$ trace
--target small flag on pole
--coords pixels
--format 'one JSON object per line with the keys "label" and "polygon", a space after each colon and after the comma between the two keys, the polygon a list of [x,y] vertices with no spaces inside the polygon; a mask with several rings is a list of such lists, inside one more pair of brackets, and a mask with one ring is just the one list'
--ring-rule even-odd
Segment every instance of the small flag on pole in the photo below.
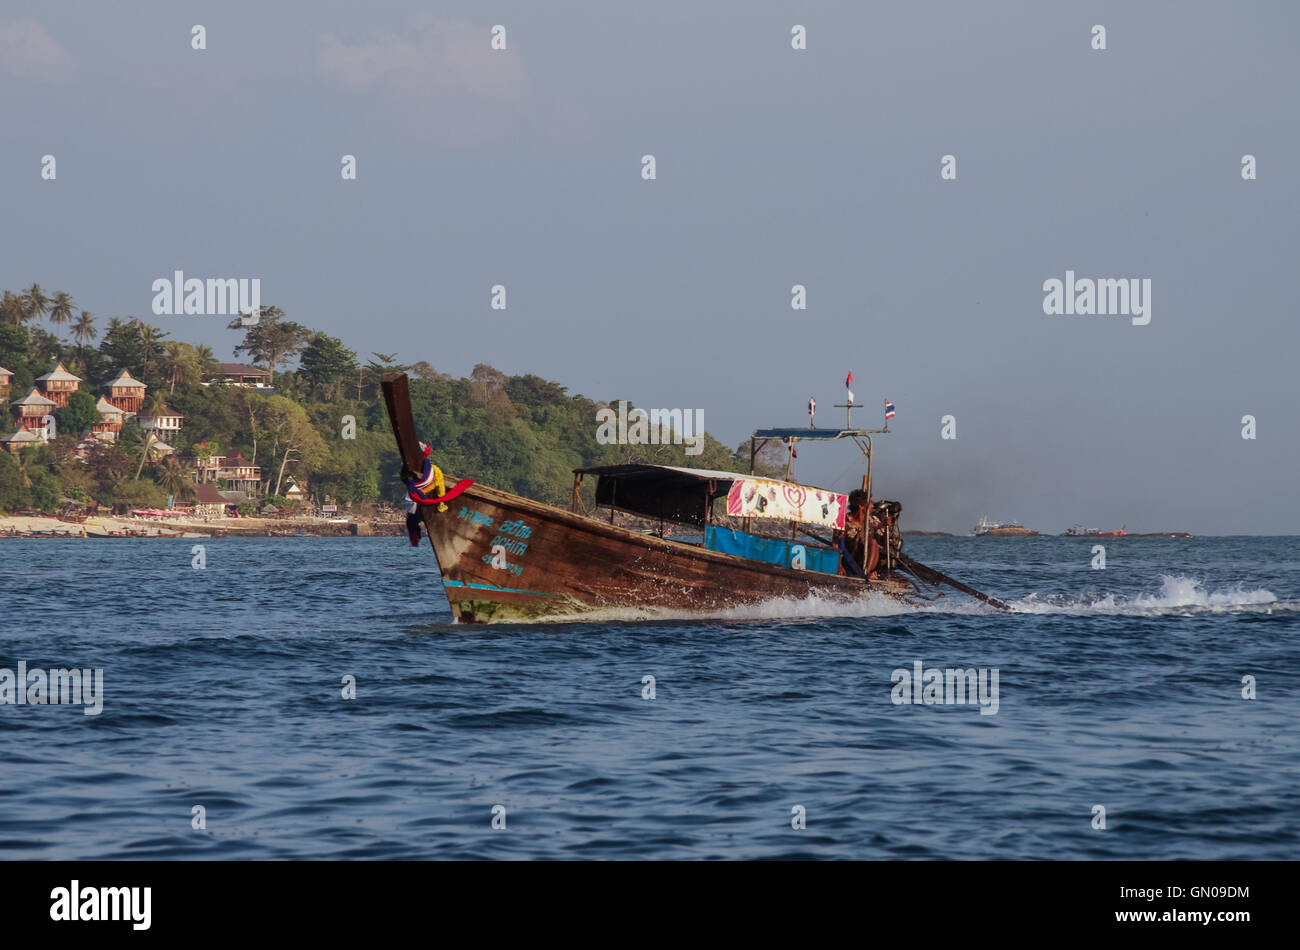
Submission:
{"label": "small flag on pole", "polygon": [[852,372],[850,371],[847,376],[845,385],[848,392],[847,395],[847,403],[853,403],[854,399],[854,395],[851,388],[854,378]]}
{"label": "small flag on pole", "polygon": [[808,413],[810,417],[810,428],[814,428],[814,419],[816,403],[816,398],[810,397],[808,405]]}
{"label": "small flag on pole", "polygon": [[885,400],[885,420],[892,419],[895,415],[895,405],[888,400]]}

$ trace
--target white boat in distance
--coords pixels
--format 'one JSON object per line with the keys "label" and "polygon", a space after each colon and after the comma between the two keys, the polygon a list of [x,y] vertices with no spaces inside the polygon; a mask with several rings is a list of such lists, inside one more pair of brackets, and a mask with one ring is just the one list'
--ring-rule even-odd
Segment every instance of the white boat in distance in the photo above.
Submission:
{"label": "white boat in distance", "polygon": [[995,530],[1009,528],[1023,528],[1024,526],[1014,521],[1005,523],[989,521],[986,517],[982,516],[979,522],[972,530],[972,536],[981,536]]}

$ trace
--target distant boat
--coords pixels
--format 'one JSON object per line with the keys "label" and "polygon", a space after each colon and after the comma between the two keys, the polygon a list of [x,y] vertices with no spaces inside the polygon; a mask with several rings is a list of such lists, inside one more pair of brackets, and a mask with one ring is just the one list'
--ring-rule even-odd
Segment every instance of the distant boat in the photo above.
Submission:
{"label": "distant boat", "polygon": [[1023,525],[1014,521],[1005,523],[999,522],[993,522],[982,516],[979,522],[972,530],[972,536],[982,536],[997,531],[1008,529],[1017,529],[1026,530]]}
{"label": "distant boat", "polygon": [[1126,525],[1122,525],[1120,529],[1116,531],[1104,532],[1098,529],[1086,527],[1080,524],[1076,524],[1065,532],[1066,536],[1077,537],[1120,537],[1127,536]]}

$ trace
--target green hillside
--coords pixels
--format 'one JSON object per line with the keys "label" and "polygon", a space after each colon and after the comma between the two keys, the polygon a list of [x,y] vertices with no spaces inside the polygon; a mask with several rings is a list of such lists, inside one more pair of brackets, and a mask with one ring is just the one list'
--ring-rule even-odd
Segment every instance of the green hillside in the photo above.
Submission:
{"label": "green hillside", "polygon": [[[574,468],[631,461],[645,461],[735,471],[748,469],[747,448],[733,452],[706,434],[701,454],[686,455],[684,445],[602,445],[597,442],[597,410],[610,404],[571,394],[562,385],[533,375],[508,376],[482,363],[465,379],[438,372],[426,362],[398,364],[397,355],[372,353],[364,362],[345,342],[288,319],[278,308],[265,307],[256,327],[230,323],[233,358],[272,371],[274,393],[205,382],[222,362],[209,347],[172,339],[167,331],[133,317],[113,317],[104,324],[62,292],[47,294],[37,284],[22,292],[5,292],[0,300],[0,365],[13,373],[8,403],[28,394],[37,379],[59,362],[83,380],[67,406],[54,412],[57,436],[51,443],[0,453],[0,511],[57,511],[66,497],[122,508],[165,505],[168,494],[182,501],[193,494],[195,457],[239,454],[262,469],[258,497],[278,504],[291,482],[306,484],[319,503],[365,503],[402,498],[398,459],[378,386],[383,372],[407,370],[417,430],[444,471],[545,502],[568,504]],[[135,420],[129,418],[115,444],[79,441],[101,415],[95,407],[105,384],[125,370],[148,386],[144,413],[165,407],[184,416],[183,431],[167,440],[176,454],[142,461],[145,439]],[[12,414],[0,424],[5,436],[15,429]]]}

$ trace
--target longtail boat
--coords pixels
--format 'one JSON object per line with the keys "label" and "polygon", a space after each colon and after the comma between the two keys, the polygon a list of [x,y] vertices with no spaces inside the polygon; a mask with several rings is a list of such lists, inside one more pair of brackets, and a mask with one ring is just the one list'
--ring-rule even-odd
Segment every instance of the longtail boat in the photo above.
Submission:
{"label": "longtail boat", "polygon": [[[780,598],[799,600],[815,595],[848,601],[875,595],[904,599],[922,596],[917,582],[950,584],[1001,607],[1005,606],[902,555],[898,503],[870,499],[871,435],[888,430],[840,429],[759,429],[751,438],[751,475],[641,463],[574,470],[573,505],[567,510],[465,480],[431,494],[420,486],[433,485],[428,452],[415,431],[405,373],[384,377],[382,387],[404,468],[413,543],[418,545],[421,524],[434,550],[453,615],[461,622],[566,619],[599,610],[630,608],[706,614]],[[752,475],[753,461],[763,444],[775,438],[792,449],[796,441],[846,439],[856,441],[868,460],[861,490],[846,494]],[[595,502],[604,515],[586,513],[580,495],[583,478],[596,478]]]}

